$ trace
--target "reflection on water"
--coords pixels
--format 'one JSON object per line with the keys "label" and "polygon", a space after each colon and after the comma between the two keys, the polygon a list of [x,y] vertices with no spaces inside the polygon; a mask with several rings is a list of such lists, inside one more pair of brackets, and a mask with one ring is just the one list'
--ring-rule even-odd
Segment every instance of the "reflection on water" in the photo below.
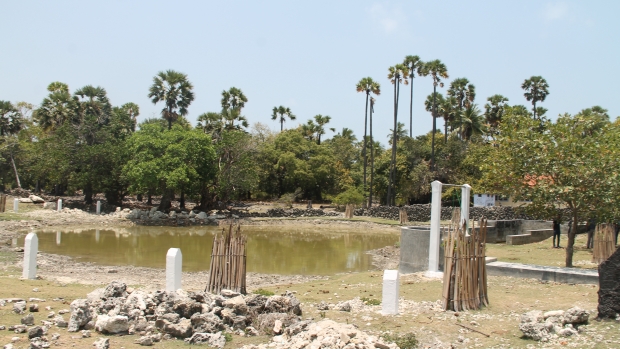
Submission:
{"label": "reflection on water", "polygon": [[[241,229],[248,236],[247,255],[247,270],[253,272],[283,274],[331,274],[348,271],[361,271],[370,269],[371,257],[365,251],[394,244],[398,239],[398,235],[348,229],[339,229],[320,227],[305,229],[290,227],[250,226]],[[85,262],[93,262],[105,265],[129,265],[164,268],[166,251],[172,247],[180,248],[183,255],[183,270],[188,271],[208,270],[210,261],[210,256],[214,234],[222,230],[217,227],[129,227],[123,228],[89,229],[76,229],[61,231],[42,230],[36,231],[39,239],[39,249],[44,252],[67,255]],[[24,242],[24,236],[18,241],[21,247]]]}

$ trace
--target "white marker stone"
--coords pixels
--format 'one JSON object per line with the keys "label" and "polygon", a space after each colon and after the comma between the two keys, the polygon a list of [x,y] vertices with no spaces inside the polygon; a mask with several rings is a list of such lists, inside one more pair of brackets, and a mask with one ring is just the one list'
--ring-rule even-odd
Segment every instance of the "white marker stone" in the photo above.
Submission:
{"label": "white marker stone", "polygon": [[387,315],[394,315],[398,314],[399,302],[399,275],[398,270],[384,270],[383,281],[382,304],[382,314]]}
{"label": "white marker stone", "polygon": [[13,206],[14,212],[18,212],[19,205],[19,201],[16,197],[13,202]]}
{"label": "white marker stone", "polygon": [[62,235],[61,231],[57,231],[56,234],[56,244],[59,245],[61,244],[61,240],[62,236],[61,233]]}
{"label": "white marker stone", "polygon": [[95,237],[97,244],[100,240],[100,233],[99,229],[96,229]]}
{"label": "white marker stone", "polygon": [[[469,184],[465,184],[461,187],[462,189],[461,204],[461,222],[465,222],[466,228],[469,228],[469,220],[470,200],[471,186],[467,185]],[[468,230],[466,230],[466,234],[468,234]]]}
{"label": "white marker stone", "polygon": [[439,271],[439,264],[440,242],[441,237],[440,234],[441,204],[442,183],[438,181],[434,181],[431,183],[432,191],[431,216],[430,236],[429,251],[429,272],[435,273]]}
{"label": "white marker stone", "polygon": [[101,214],[101,201],[97,201],[96,208],[96,214],[99,215]]}
{"label": "white marker stone", "polygon": [[182,262],[182,254],[180,248],[170,248],[167,253],[166,258],[166,291],[176,291],[181,288]]}
{"label": "white marker stone", "polygon": [[57,211],[60,212],[62,211],[62,199],[58,199],[57,206]]}
{"label": "white marker stone", "polygon": [[36,279],[36,274],[37,264],[36,260],[38,249],[38,236],[34,233],[30,233],[25,237],[24,249],[23,272],[22,277],[26,279]]}

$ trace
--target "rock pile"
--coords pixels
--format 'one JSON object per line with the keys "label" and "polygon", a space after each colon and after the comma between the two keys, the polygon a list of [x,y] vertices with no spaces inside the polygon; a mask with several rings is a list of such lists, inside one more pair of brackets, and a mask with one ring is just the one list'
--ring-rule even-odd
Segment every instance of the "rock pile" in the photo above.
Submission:
{"label": "rock pile", "polygon": [[[271,333],[278,323],[281,331],[298,323],[301,313],[300,302],[290,293],[268,297],[254,294],[245,296],[225,289],[219,296],[203,292],[187,292],[180,290],[173,292],[158,291],[151,293],[128,289],[124,283],[114,282],[105,288],[92,291],[85,299],[77,299],[71,303],[71,316],[66,328],[70,332],[93,329],[99,333],[110,334],[127,333],[141,335],[136,343],[143,345],[150,345],[165,338],[180,338],[191,344],[206,344],[221,348],[226,343],[222,331],[234,332],[247,335],[256,335],[260,331]],[[253,328],[251,324],[257,324],[258,328]]]}
{"label": "rock pile", "polygon": [[282,349],[315,348],[372,349],[380,348],[383,349],[398,349],[397,345],[392,343],[390,344],[386,343],[381,339],[375,336],[367,334],[359,330],[354,325],[338,323],[331,320],[322,320],[315,323],[307,321],[301,321],[294,325],[289,327],[280,335],[274,336],[269,344],[253,345],[245,345],[242,349],[265,349],[269,348]]}
{"label": "rock pile", "polygon": [[598,292],[598,314],[599,318],[612,318],[620,319],[620,248],[604,262],[599,265],[599,280],[600,288]]}
{"label": "rock pile", "polygon": [[275,208],[267,210],[264,215],[267,217],[306,217],[329,216],[341,216],[341,214],[336,212],[326,212],[321,209],[301,209],[295,208],[286,210],[282,208]]}
{"label": "rock pile", "polygon": [[[157,207],[154,207],[149,210],[144,210],[136,209],[129,211],[126,217],[128,219],[141,222],[143,224],[164,224],[172,222],[182,225],[189,224],[196,224],[217,225],[218,220],[228,218],[224,215],[213,215],[209,216],[207,213],[190,211],[188,213],[184,212],[177,213],[176,211],[172,211],[168,214],[157,210]],[[231,218],[238,218],[240,217],[232,215],[234,216]]]}
{"label": "rock pile", "polygon": [[[494,207],[470,207],[470,217],[475,220],[484,217],[490,220],[502,220],[525,219],[531,219],[531,218],[512,207],[500,206]],[[366,209],[359,208],[354,211],[354,216],[368,216],[393,220],[399,220],[399,215],[400,207],[392,206],[376,206]],[[420,222],[430,221],[431,204],[418,204],[418,205],[403,206],[407,213],[409,221]],[[447,220],[451,219],[453,207],[442,207],[441,214],[441,220]]]}
{"label": "rock pile", "polygon": [[574,306],[566,311],[559,310],[544,312],[537,310],[522,314],[519,328],[523,333],[525,338],[531,338],[535,340],[545,342],[549,340],[552,335],[562,336],[567,337],[576,334],[581,330],[580,326],[588,323],[589,315],[587,311]]}

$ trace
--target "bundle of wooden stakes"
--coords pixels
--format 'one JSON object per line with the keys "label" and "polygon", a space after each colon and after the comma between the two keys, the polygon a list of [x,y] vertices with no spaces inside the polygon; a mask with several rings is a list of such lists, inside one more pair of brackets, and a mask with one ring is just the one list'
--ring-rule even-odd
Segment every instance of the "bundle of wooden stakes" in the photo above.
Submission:
{"label": "bundle of wooden stakes", "polygon": [[5,212],[6,210],[6,202],[7,196],[4,194],[0,194],[0,212]]}
{"label": "bundle of wooden stakes", "polygon": [[407,223],[408,223],[408,216],[407,212],[405,208],[400,208],[399,211],[399,221],[401,225]]}
{"label": "bundle of wooden stakes", "polygon": [[609,258],[616,250],[615,243],[615,232],[616,226],[613,224],[597,224],[594,234],[593,257],[592,262],[599,264],[603,262]]}
{"label": "bundle of wooden stakes", "polygon": [[466,222],[460,222],[460,210],[455,210],[452,223],[444,241],[444,248],[445,254],[443,288],[442,294],[444,310],[461,311],[475,309],[479,309],[483,306],[488,306],[486,263],[485,264],[486,230],[487,226],[486,219],[482,218],[478,224],[478,228],[473,227],[471,235],[467,234]]}
{"label": "bundle of wooden stakes", "polygon": [[345,218],[353,218],[354,214],[354,205],[352,204],[347,204],[345,210]]}
{"label": "bundle of wooden stakes", "polygon": [[221,234],[216,234],[214,238],[212,251],[208,285],[205,290],[214,294],[218,293],[223,289],[227,289],[246,294],[246,247],[247,237],[241,234],[241,230],[238,224],[235,230],[231,222],[227,231],[223,229]]}

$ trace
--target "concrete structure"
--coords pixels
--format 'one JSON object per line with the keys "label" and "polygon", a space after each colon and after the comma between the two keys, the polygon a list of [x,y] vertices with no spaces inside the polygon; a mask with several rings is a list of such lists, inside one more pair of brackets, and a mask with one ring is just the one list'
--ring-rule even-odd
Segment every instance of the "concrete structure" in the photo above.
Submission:
{"label": "concrete structure", "polygon": [[[429,270],[429,250],[431,235],[429,226],[407,226],[401,227],[400,248],[401,251],[400,256],[399,268],[398,270],[400,274],[406,274]],[[443,271],[444,257],[444,248],[440,243],[439,247],[438,264],[438,271]]]}
{"label": "concrete structure", "polygon": [[382,303],[382,314],[387,315],[394,315],[398,314],[399,302],[399,274],[398,270],[384,270],[383,280]]}
{"label": "concrete structure", "polygon": [[[508,242],[507,237],[513,235],[525,235],[530,234],[530,231],[552,229],[552,221],[534,220],[522,220],[489,220],[487,226],[487,243],[495,243]],[[565,232],[568,227],[563,227]],[[520,241],[526,241],[527,239],[523,240],[517,240]],[[543,239],[536,241],[542,241]]]}
{"label": "concrete structure", "polygon": [[62,211],[62,199],[58,199],[57,204],[57,211],[60,212]]}
{"label": "concrete structure", "polygon": [[440,230],[441,208],[441,201],[442,183],[438,181],[433,181],[431,184],[432,189],[431,216],[430,235],[428,261],[428,272],[435,273],[439,271]]}
{"label": "concrete structure", "polygon": [[591,269],[582,269],[559,267],[544,266],[515,263],[497,262],[486,263],[487,275],[500,276],[506,276],[522,278],[532,278],[540,280],[557,282],[561,283],[584,284],[598,284],[599,276],[597,270]]}
{"label": "concrete structure", "polygon": [[532,243],[542,241],[547,239],[553,236],[553,229],[541,229],[537,230],[530,230],[526,232],[528,233],[515,235],[510,235],[506,237],[506,245],[520,245]]}
{"label": "concrete structure", "polygon": [[181,288],[182,264],[182,254],[180,248],[170,248],[167,253],[166,258],[166,291],[176,291]]}
{"label": "concrete structure", "polygon": [[466,228],[470,228],[469,218],[470,204],[470,198],[471,188],[472,187],[467,184],[463,184],[461,188],[461,222],[465,222]]}
{"label": "concrete structure", "polygon": [[15,213],[17,213],[19,208],[19,199],[15,198],[13,202],[13,208]]}
{"label": "concrete structure", "polygon": [[101,201],[97,201],[96,208],[96,213],[97,215],[101,214]]}
{"label": "concrete structure", "polygon": [[98,229],[96,229],[95,236],[95,237],[97,244],[100,240],[100,230]]}
{"label": "concrete structure", "polygon": [[59,245],[61,244],[62,234],[62,232],[61,231],[57,231],[56,234],[56,244]]}
{"label": "concrete structure", "polygon": [[34,233],[30,233],[25,237],[24,249],[23,272],[22,277],[26,279],[35,279],[36,277],[37,262],[36,261],[38,250],[38,236]]}
{"label": "concrete structure", "polygon": [[491,194],[474,194],[473,197],[473,206],[476,207],[490,207],[495,206],[495,195]]}

